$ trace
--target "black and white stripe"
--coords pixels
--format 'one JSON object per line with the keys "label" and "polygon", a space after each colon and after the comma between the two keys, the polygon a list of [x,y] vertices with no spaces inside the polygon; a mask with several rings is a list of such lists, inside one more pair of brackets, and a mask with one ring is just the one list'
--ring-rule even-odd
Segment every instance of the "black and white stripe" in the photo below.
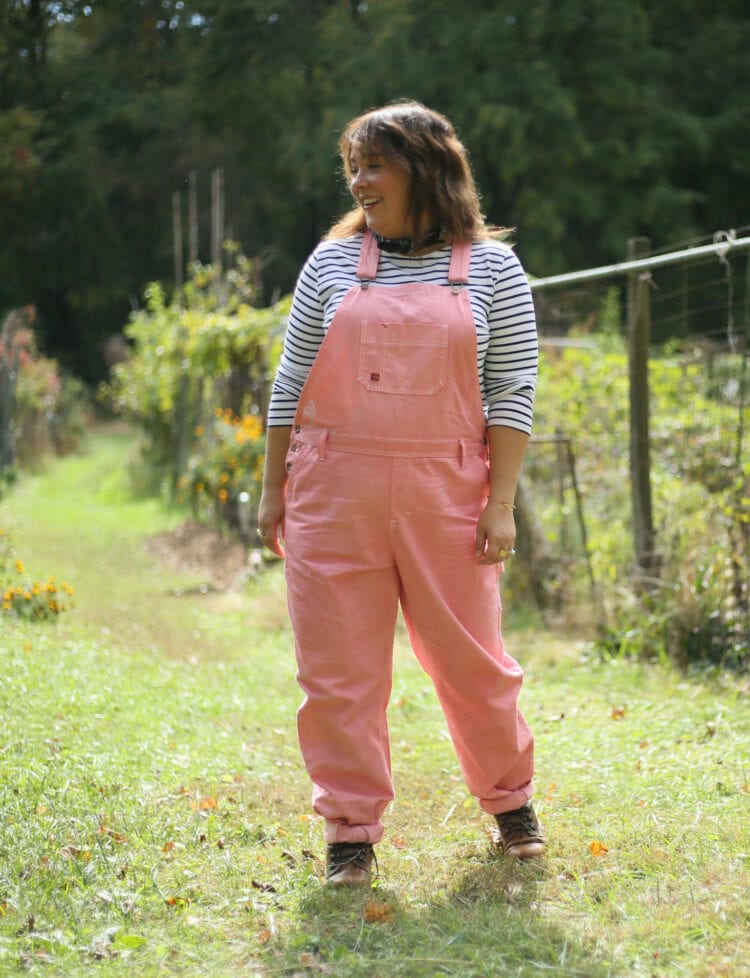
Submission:
{"label": "black and white stripe", "polygon": [[[472,244],[468,289],[477,331],[478,374],[489,425],[503,425],[530,433],[538,362],[538,348],[533,299],[524,271],[513,250],[495,241],[479,241]],[[270,426],[292,425],[301,391],[335,312],[349,289],[357,282],[356,272],[362,238],[360,234],[350,238],[323,242],[314,250],[301,271],[294,294],[282,357],[272,393],[268,422]],[[451,249],[447,247],[420,257],[381,252],[375,284],[394,287],[416,281],[447,286]]]}

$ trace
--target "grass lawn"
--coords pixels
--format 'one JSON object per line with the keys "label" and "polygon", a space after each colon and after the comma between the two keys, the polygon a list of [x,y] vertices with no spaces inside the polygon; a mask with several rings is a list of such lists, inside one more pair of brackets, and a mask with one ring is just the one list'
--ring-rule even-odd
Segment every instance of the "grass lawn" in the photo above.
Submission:
{"label": "grass lawn", "polygon": [[299,700],[280,566],[271,567],[239,592],[201,594],[199,578],[159,567],[144,546],[147,538],[180,522],[185,515],[128,495],[122,471],[133,437],[125,430],[92,435],[87,455],[56,462],[39,475],[27,476],[0,505],[0,519],[30,577],[66,579],[74,589],[74,607],[54,622],[24,623],[0,614],[0,975],[91,976],[273,976],[528,978],[632,978],[742,978],[750,975],[750,684],[747,677],[708,672],[690,676],[655,665],[599,662],[576,636],[514,630],[512,607],[506,617],[506,643],[528,672],[521,705],[537,736],[537,805],[551,844],[548,857],[530,866],[502,859],[491,851],[488,820],[465,791],[433,692],[400,635],[390,715],[397,797],[387,816],[387,835],[378,849],[380,876],[373,890],[331,894],[322,883],[322,826],[309,812],[309,786],[298,755],[293,717]]}

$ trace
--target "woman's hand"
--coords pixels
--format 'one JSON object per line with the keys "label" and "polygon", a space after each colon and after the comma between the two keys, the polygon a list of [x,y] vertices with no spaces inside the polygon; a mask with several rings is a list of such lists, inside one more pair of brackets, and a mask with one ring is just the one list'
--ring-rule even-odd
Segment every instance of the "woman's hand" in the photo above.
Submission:
{"label": "woman's hand", "polygon": [[476,542],[476,554],[478,562],[482,564],[493,564],[500,563],[513,552],[516,536],[516,530],[513,511],[501,502],[489,499],[477,523]]}
{"label": "woman's hand", "polygon": [[286,482],[286,472],[285,459],[289,448],[292,426],[269,427],[266,434],[266,452],[262,493],[258,513],[258,534],[263,544],[279,557],[283,558],[285,553],[281,542],[284,536],[284,519],[286,504],[285,486]]}
{"label": "woman's hand", "polygon": [[263,544],[280,558],[284,558],[285,554],[281,541],[283,537],[283,525],[285,509],[285,495],[283,489],[277,490],[265,489],[262,494],[259,506],[258,517],[258,534]]}

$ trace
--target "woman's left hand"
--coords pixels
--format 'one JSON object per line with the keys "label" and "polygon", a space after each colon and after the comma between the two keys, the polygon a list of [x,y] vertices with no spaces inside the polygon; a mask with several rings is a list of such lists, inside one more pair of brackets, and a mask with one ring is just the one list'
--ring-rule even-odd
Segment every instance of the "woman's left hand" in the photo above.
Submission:
{"label": "woman's left hand", "polygon": [[476,555],[479,563],[488,565],[500,563],[514,553],[514,546],[516,538],[516,530],[513,511],[499,502],[488,500],[484,510],[477,523],[476,542]]}

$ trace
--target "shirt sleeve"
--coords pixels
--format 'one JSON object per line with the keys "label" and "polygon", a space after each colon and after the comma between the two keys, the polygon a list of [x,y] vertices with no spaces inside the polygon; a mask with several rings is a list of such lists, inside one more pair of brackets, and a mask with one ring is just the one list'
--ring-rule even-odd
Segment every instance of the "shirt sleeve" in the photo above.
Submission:
{"label": "shirt sleeve", "polygon": [[502,265],[495,283],[493,299],[488,318],[490,339],[484,366],[484,388],[488,411],[488,426],[508,426],[530,434],[532,425],[533,404],[538,368],[538,343],[534,305],[530,286],[520,262],[513,251],[504,249]]}
{"label": "shirt sleeve", "polygon": [[316,255],[314,251],[302,268],[294,291],[281,359],[272,389],[267,422],[269,427],[292,425],[301,393],[324,338],[324,308],[318,285],[318,265]]}

